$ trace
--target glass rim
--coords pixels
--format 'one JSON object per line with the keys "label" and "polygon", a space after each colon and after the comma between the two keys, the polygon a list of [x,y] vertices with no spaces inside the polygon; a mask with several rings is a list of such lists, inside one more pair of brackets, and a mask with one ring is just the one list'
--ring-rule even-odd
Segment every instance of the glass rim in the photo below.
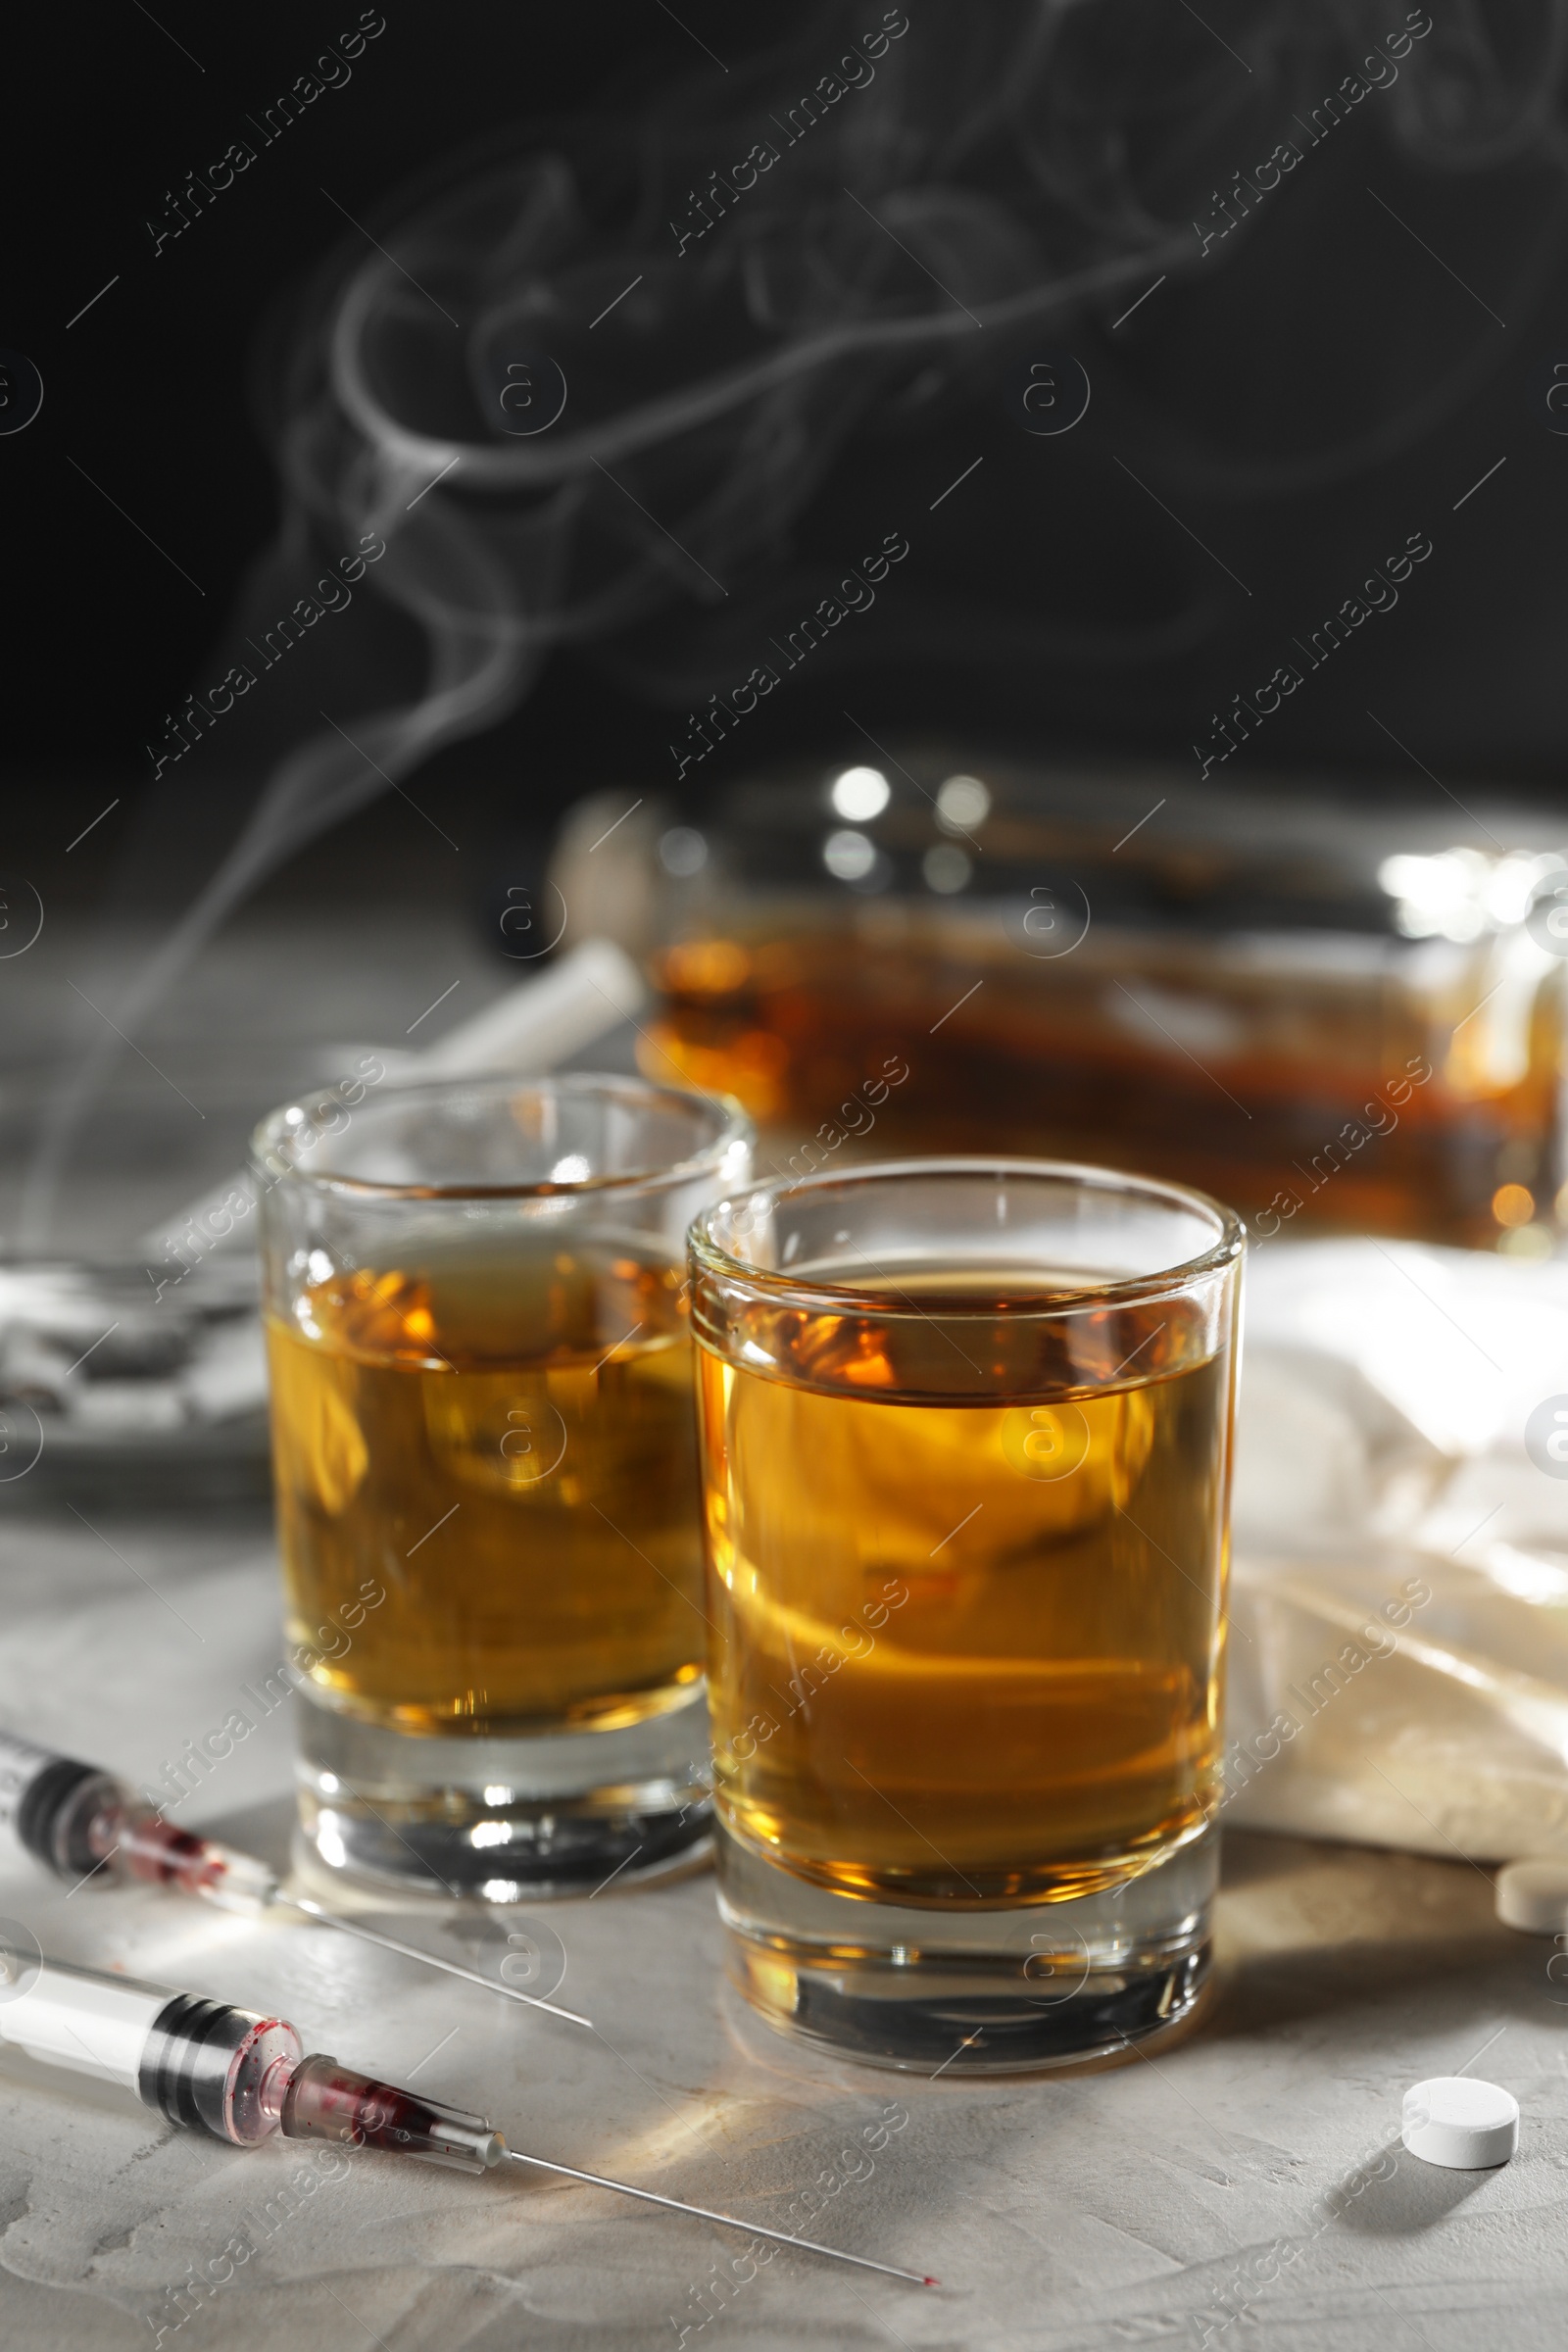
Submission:
{"label": "glass rim", "polygon": [[[401,1078],[374,1090],[375,1107],[458,1094],[526,1095],[586,1098],[626,1097],[647,1106],[661,1102],[703,1106],[719,1121],[717,1132],[702,1149],[679,1161],[564,1181],[551,1178],[500,1183],[393,1182],[308,1167],[298,1157],[298,1137],[309,1127],[311,1108],[331,1097],[331,1088],[309,1090],[264,1116],[251,1135],[250,1157],[252,1168],[355,1199],[420,1201],[508,1200],[595,1197],[681,1184],[716,1170],[736,1145],[755,1141],[755,1126],[742,1104],[733,1096],[612,1072],[486,1073]],[[343,1105],[351,1122],[361,1105]],[[290,1109],[301,1109],[304,1118],[290,1121]]]}
{"label": "glass rim", "polygon": [[[831,1311],[873,1312],[882,1318],[994,1321],[1004,1311],[1008,1320],[1131,1303],[1171,1295],[1243,1259],[1248,1230],[1240,1214],[1205,1192],[1162,1179],[1089,1163],[1001,1155],[944,1154],[866,1163],[837,1172],[763,1179],[697,1212],[687,1234],[690,1254],[700,1274],[751,1287],[778,1302],[808,1304]],[[739,1204],[871,1183],[926,1177],[997,1175],[1048,1179],[1074,1184],[1084,1191],[1127,1194],[1155,1205],[1200,1212],[1217,1221],[1218,1236],[1208,1249],[1173,1266],[1139,1275],[1038,1294],[1022,1306],[931,1298],[918,1304],[890,1285],[837,1283],[759,1267],[733,1255],[712,1238],[711,1226],[727,1210]]]}

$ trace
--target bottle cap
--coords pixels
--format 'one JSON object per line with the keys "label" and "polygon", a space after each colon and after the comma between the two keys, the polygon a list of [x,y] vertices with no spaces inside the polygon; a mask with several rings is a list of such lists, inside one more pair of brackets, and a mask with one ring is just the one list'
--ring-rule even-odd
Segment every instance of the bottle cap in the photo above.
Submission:
{"label": "bottle cap", "polygon": [[1525,1932],[1546,1935],[1568,1934],[1568,1859],[1560,1857],[1539,1857],[1512,1861],[1499,1870],[1495,1884],[1496,1916],[1506,1925]]}
{"label": "bottle cap", "polygon": [[1403,2099],[1402,2138],[1405,2148],[1420,2160],[1451,2169],[1481,2169],[1505,2164],[1518,2149],[1519,2106],[1513,2096],[1499,2086],[1464,2077],[1433,2078],[1407,2089]]}

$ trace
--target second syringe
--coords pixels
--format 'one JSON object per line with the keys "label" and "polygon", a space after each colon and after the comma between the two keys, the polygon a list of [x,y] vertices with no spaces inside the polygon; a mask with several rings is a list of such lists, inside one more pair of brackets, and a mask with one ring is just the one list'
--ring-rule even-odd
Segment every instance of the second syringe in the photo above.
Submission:
{"label": "second syringe", "polygon": [[260,1858],[176,1826],[108,1771],[0,1732],[0,1834],[72,1886],[138,1882],[196,1896],[232,1911],[293,1910],[313,1921],[582,2027],[590,2022],[577,2013],[415,1946],[328,1909],[311,1897],[289,1894],[272,1869]]}

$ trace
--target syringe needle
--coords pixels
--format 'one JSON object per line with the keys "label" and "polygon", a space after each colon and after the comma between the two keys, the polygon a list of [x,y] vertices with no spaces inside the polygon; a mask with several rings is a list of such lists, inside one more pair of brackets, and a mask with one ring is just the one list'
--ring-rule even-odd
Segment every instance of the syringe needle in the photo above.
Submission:
{"label": "syringe needle", "polygon": [[757,2236],[767,2237],[780,2243],[926,2286],[937,2286],[941,2282],[933,2277],[915,2274],[813,2241],[662,2195],[603,2177],[508,2148],[505,2152],[506,2160],[542,2170],[712,2222]]}
{"label": "syringe needle", "polygon": [[329,1910],[310,1897],[277,1893],[272,1900],[302,1912],[344,1933],[499,1993],[592,2030],[590,2020],[543,1998],[528,1995],[518,1989],[365,1926]]}

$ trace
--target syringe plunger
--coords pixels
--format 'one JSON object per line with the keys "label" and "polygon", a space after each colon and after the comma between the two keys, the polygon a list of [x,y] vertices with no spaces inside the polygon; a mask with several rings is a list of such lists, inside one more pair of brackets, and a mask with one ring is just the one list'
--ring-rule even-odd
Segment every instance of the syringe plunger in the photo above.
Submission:
{"label": "syringe plunger", "polygon": [[[235,2146],[255,2145],[278,2131],[280,2106],[291,2077],[303,2059],[303,2044],[291,2024],[224,2004],[179,1993],[169,1995],[153,2020],[138,2068],[136,2088],[142,2101],[175,2123],[202,2130]],[[0,2011],[0,2034],[5,2033],[4,2013]]]}

